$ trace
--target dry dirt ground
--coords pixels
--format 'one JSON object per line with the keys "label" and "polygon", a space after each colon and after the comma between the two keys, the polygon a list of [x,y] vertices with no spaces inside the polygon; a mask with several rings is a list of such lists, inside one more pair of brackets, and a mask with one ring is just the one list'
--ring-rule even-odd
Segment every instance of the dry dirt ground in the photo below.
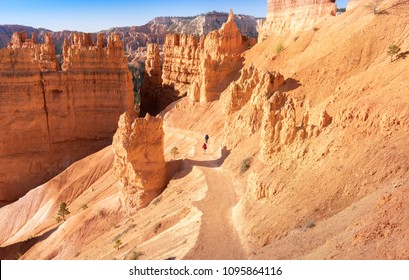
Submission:
{"label": "dry dirt ground", "polygon": [[[77,162],[49,182],[31,191],[17,202],[0,208],[0,258],[6,259],[216,259],[409,259],[409,152],[408,147],[409,97],[409,1],[385,1],[383,12],[375,15],[363,6],[336,17],[328,18],[311,31],[269,39],[253,47],[244,55],[244,65],[282,73],[287,81],[281,90],[296,100],[297,124],[307,110],[312,123],[318,123],[318,115],[324,108],[334,119],[318,136],[285,147],[269,162],[259,160],[260,135],[259,130],[247,137],[226,134],[225,126],[228,89],[222,92],[220,100],[203,105],[193,103],[186,98],[172,104],[163,112],[165,136],[165,156],[171,169],[175,171],[166,190],[147,207],[130,216],[122,210],[118,197],[118,183],[112,169],[113,155],[110,147]],[[59,205],[65,201],[71,213],[65,222],[57,222],[55,218]],[[399,44],[401,50],[392,63],[386,52],[391,43]],[[205,133],[211,135],[207,155],[201,149]],[[251,166],[244,172],[240,172],[242,161],[251,158]],[[169,151],[176,146],[180,152],[175,161]],[[274,48],[281,42],[285,49],[278,54]],[[232,137],[237,137],[237,145],[226,145]],[[118,239],[122,242],[118,249],[113,246]]]}

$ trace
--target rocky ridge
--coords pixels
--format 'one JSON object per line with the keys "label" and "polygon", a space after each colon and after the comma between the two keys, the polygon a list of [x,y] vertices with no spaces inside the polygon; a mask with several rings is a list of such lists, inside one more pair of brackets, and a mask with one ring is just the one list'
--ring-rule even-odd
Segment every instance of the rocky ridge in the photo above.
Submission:
{"label": "rocky ridge", "polygon": [[[103,34],[108,38],[112,32],[118,34],[124,45],[125,54],[129,61],[134,60],[145,60],[146,56],[146,47],[148,43],[156,43],[162,46],[165,42],[166,34],[173,33],[177,33],[190,34],[198,36],[205,35],[214,30],[220,29],[223,23],[227,21],[229,13],[210,12],[209,13],[191,17],[158,17],[141,26],[120,27],[116,27],[98,32]],[[69,38],[73,34],[79,31],[53,31],[45,29],[26,26],[14,25],[0,25],[0,48],[6,47],[14,31],[15,32],[27,32],[28,34],[35,33],[41,43],[45,34],[50,33],[56,48],[57,54],[61,53],[65,38]],[[257,18],[245,15],[235,15],[235,20],[240,31],[244,35],[253,38],[258,37],[257,26]],[[96,41],[97,33],[92,33],[92,39]]]}

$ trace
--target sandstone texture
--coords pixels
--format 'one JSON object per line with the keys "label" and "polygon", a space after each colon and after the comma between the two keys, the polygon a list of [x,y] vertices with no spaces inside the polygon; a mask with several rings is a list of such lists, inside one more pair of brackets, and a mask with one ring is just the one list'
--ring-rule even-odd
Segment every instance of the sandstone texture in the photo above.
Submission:
{"label": "sandstone texture", "polygon": [[242,69],[240,78],[229,85],[227,104],[225,109],[226,115],[225,127],[226,133],[225,144],[229,146],[235,146],[243,137],[247,138],[258,132],[262,124],[263,114],[263,109],[269,98],[284,84],[284,77],[279,72],[263,70],[259,70],[252,65]]}
{"label": "sandstone texture", "polygon": [[140,116],[144,116],[148,113],[152,115],[157,115],[161,111],[168,105],[179,98],[174,95],[172,90],[166,89],[162,87],[162,73],[159,46],[158,44],[147,44],[147,52],[145,64],[145,68],[144,75],[141,88],[140,89],[141,102],[140,107]]}
{"label": "sandstone texture", "polygon": [[[350,10],[360,5],[364,5],[368,3],[367,2],[362,0],[350,0],[347,5],[346,9],[349,10]],[[379,4],[381,2],[380,0]]]}
{"label": "sandstone texture", "polygon": [[121,43],[117,34],[110,37],[105,48],[102,43],[103,37],[99,36],[95,46],[89,34],[78,33],[73,35],[71,42],[65,41],[63,62],[61,68],[56,57],[53,41],[50,34],[46,34],[43,45],[36,43],[36,35],[29,39],[26,33],[15,33],[7,47],[0,50],[0,92],[2,101],[0,103],[0,126],[3,132],[0,137],[0,201],[9,202],[21,197],[31,188],[45,182],[66,168],[75,161],[109,144],[116,129],[119,116],[125,111],[133,112],[132,82]]}
{"label": "sandstone texture", "polygon": [[297,1],[287,0],[282,1],[274,0],[267,0],[267,19],[260,25],[259,23],[259,41],[262,41],[266,38],[273,35],[279,35],[288,32],[293,33],[293,34],[303,30],[310,30],[321,20],[325,17],[330,16],[336,16],[336,5],[334,0],[322,0],[318,1],[310,0],[295,0]]}
{"label": "sandstone texture", "polygon": [[134,120],[128,113],[124,113],[120,118],[118,125],[118,129],[114,137],[112,146],[114,151],[115,158],[114,163],[115,174],[121,183],[119,194],[120,199],[123,206],[128,212],[132,212],[148,205],[155,197],[159,195],[166,185],[166,178],[167,178],[164,154],[164,141],[163,122],[161,117],[155,118],[147,114],[145,118],[138,118]]}
{"label": "sandstone texture", "polygon": [[162,79],[164,87],[172,88],[179,97],[188,94],[191,100],[199,102],[206,102],[218,99],[220,91],[228,86],[232,79],[232,75],[239,66],[242,60],[241,53],[253,44],[253,41],[242,36],[235,23],[232,11],[230,11],[229,19],[223,24],[220,30],[213,31],[203,37],[199,40],[197,36],[173,34],[167,36],[164,47],[164,59]]}
{"label": "sandstone texture", "polygon": [[[270,37],[242,54],[243,61],[230,85],[221,87],[216,101],[199,103],[183,97],[161,112],[162,119],[147,118],[134,121],[133,116],[122,115],[117,146],[107,148],[75,163],[48,182],[34,189],[17,201],[0,208],[0,258],[5,259],[212,259],[224,259],[393,260],[409,260],[409,151],[407,147],[409,115],[408,89],[409,83],[408,53],[409,47],[409,2],[384,0],[385,13],[375,15],[371,10],[359,5],[337,17],[328,17],[320,22],[315,30]],[[180,170],[173,169],[173,176],[163,191],[145,207],[135,210],[143,199],[144,187],[143,177],[149,170],[141,172],[134,162],[147,162],[151,149],[158,149],[151,161],[160,167],[164,155],[167,166],[180,164]],[[55,215],[61,202],[66,202],[71,212],[65,221],[55,221]],[[387,53],[390,42],[396,42],[401,49],[392,63]],[[278,54],[274,47],[279,39],[286,47]],[[206,133],[210,136],[206,153],[201,149]],[[162,121],[165,143],[160,147]],[[142,146],[138,136],[149,140]],[[52,60],[42,64],[46,67],[54,65]],[[117,239],[121,240],[122,246],[114,248]],[[149,189],[156,190],[146,182]]]}

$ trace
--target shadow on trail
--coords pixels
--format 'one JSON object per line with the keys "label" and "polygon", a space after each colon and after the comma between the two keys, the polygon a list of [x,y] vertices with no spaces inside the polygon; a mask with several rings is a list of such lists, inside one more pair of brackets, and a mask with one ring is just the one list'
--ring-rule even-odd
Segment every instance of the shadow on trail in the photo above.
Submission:
{"label": "shadow on trail", "polygon": [[[184,177],[189,174],[192,170],[193,166],[209,167],[214,168],[220,167],[229,155],[231,151],[232,150],[228,150],[226,146],[224,146],[221,151],[221,155],[219,158],[210,160],[202,160],[185,159],[174,161],[167,162],[167,165],[178,165],[178,170],[173,169],[173,174],[176,174],[171,178],[174,179],[180,179]],[[203,159],[212,155],[209,155],[203,154]]]}

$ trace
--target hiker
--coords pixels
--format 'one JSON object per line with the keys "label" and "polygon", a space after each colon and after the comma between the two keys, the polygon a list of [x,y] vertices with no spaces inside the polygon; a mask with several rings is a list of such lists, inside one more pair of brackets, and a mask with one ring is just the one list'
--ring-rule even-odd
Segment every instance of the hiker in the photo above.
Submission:
{"label": "hiker", "polygon": [[207,133],[204,138],[205,140],[206,145],[207,144],[209,139],[209,137]]}
{"label": "hiker", "polygon": [[207,146],[205,142],[202,147],[204,151],[204,154],[206,154],[206,152]]}

